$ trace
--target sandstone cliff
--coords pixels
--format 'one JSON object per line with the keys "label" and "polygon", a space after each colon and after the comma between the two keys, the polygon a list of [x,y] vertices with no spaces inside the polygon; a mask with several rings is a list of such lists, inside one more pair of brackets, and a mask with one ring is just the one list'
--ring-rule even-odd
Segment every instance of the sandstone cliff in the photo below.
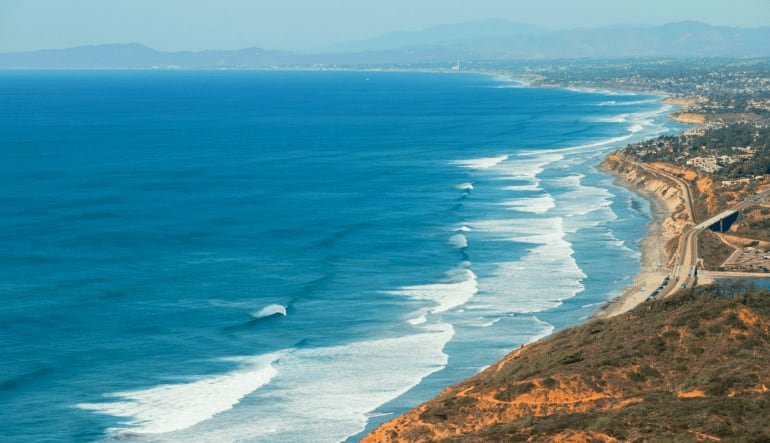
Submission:
{"label": "sandstone cliff", "polygon": [[[620,155],[612,154],[606,158],[601,167],[617,175],[626,185],[652,194],[664,202],[668,209],[669,216],[663,221],[661,236],[664,242],[670,245],[667,249],[668,256],[673,259],[672,252],[676,245],[676,241],[688,226],[693,223],[686,205],[685,197],[681,188],[674,182],[661,175],[653,174],[626,161]],[[684,179],[693,179],[685,174]],[[674,173],[681,173],[681,171],[670,171]]]}
{"label": "sandstone cliff", "polygon": [[706,114],[691,113],[687,113],[684,112],[680,113],[675,113],[670,116],[677,122],[688,124],[704,124],[706,121]]}

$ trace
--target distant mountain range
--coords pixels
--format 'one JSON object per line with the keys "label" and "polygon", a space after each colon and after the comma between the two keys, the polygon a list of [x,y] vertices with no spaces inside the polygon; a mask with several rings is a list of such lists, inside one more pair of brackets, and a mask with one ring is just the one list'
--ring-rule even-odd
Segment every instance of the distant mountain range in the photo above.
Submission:
{"label": "distant mountain range", "polygon": [[421,31],[392,33],[377,38],[340,45],[310,54],[252,48],[224,51],[220,50],[168,52],[158,51],[139,44],[117,44],[11,53],[0,53],[0,69],[85,69],[94,68],[117,69],[181,69],[254,68],[325,65],[394,65],[452,63],[459,61],[496,61],[598,58],[661,57],[770,57],[770,27],[752,28],[718,27],[696,22],[682,22],[656,26],[624,26],[556,31],[499,20],[482,21],[440,26]]}
{"label": "distant mountain range", "polygon": [[464,44],[473,41],[503,37],[542,35],[549,32],[547,29],[531,25],[511,22],[498,19],[488,19],[488,20],[455,24],[442,25],[418,31],[400,31],[386,34],[378,37],[331,46],[317,51],[323,53],[341,53],[394,50],[409,48],[443,46],[457,44]]}

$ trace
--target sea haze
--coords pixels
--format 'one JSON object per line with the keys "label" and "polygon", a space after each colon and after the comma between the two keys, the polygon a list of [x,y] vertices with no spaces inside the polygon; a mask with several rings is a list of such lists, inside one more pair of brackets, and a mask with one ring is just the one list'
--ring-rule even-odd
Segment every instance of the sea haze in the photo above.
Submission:
{"label": "sea haze", "polygon": [[613,147],[677,129],[664,117],[671,109],[656,96],[532,88],[490,75],[365,72],[0,72],[0,301],[0,359],[5,363],[0,378],[0,439],[7,441],[95,441],[124,436],[133,441],[316,442],[358,441],[361,433],[439,393],[442,388],[478,372],[516,347],[582,321],[627,284],[638,269],[640,239],[649,220],[647,204],[593,168]]}

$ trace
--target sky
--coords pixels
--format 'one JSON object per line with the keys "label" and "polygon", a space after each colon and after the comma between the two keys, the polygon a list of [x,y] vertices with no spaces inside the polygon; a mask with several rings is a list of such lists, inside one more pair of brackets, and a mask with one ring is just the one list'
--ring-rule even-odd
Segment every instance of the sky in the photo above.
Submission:
{"label": "sky", "polygon": [[369,38],[396,31],[425,29],[437,25],[496,18],[559,30],[625,24],[653,25],[686,20],[696,20],[714,25],[744,27],[770,26],[770,0],[0,0],[0,52],[22,51],[114,43],[141,43],[159,50],[239,49],[249,47],[302,51],[310,51],[330,45]]}

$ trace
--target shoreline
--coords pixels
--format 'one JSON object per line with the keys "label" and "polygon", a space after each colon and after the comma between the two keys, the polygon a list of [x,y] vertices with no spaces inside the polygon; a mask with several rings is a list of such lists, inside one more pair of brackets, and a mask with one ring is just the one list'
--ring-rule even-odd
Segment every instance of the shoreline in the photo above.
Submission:
{"label": "shoreline", "polygon": [[640,240],[638,244],[641,250],[640,264],[641,268],[633,277],[633,282],[621,291],[619,295],[607,302],[591,316],[589,320],[610,318],[627,312],[645,301],[649,295],[658,287],[669,272],[665,265],[668,260],[665,250],[666,240],[663,225],[666,219],[671,216],[672,210],[661,197],[654,192],[643,189],[630,183],[622,176],[611,172],[616,177],[615,184],[623,187],[648,200],[650,204],[650,213],[652,220],[648,223],[646,236]]}
{"label": "shoreline", "polygon": [[[590,316],[589,321],[609,318],[626,313],[647,300],[647,297],[660,286],[665,277],[670,276],[670,271],[667,266],[670,257],[666,253],[665,248],[666,242],[679,235],[665,235],[666,230],[664,224],[668,218],[672,218],[675,212],[675,206],[665,200],[663,196],[651,190],[646,189],[629,182],[625,176],[614,171],[605,170],[616,178],[614,183],[629,190],[647,200],[650,204],[650,215],[653,219],[648,223],[646,235],[637,243],[641,251],[640,264],[641,268],[633,277],[632,283],[626,287],[616,296],[602,305],[594,314]],[[700,124],[704,123],[682,118],[675,112],[668,114],[668,118],[679,123],[694,124]],[[668,96],[662,100],[663,103],[683,106],[689,103],[685,100],[677,99]],[[613,154],[609,153],[605,160]]]}

